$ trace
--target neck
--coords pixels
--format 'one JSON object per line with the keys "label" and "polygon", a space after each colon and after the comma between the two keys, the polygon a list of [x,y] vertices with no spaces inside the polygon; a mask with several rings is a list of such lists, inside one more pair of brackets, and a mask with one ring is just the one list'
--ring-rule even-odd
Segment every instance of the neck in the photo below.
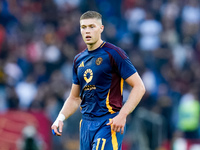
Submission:
{"label": "neck", "polygon": [[104,41],[100,39],[100,40],[95,43],[91,44],[87,44],[87,47],[89,51],[92,51],[98,48],[103,42]]}

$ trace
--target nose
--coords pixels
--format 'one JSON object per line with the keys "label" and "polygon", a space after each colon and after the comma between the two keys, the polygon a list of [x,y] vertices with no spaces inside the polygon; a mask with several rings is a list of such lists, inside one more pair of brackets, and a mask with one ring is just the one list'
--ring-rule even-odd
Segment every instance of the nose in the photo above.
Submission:
{"label": "nose", "polygon": [[85,30],[85,33],[90,33],[90,28],[88,26]]}

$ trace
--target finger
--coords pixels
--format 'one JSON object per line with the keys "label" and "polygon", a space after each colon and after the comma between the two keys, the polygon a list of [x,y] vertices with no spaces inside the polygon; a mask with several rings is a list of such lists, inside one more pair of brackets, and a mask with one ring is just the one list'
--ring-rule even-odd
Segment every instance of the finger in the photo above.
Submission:
{"label": "finger", "polygon": [[122,127],[117,127],[116,130],[116,132],[120,132],[121,128]]}
{"label": "finger", "polygon": [[51,129],[54,129],[55,125],[53,124],[51,127]]}
{"label": "finger", "polygon": [[57,136],[61,136],[62,134],[61,133],[57,131],[56,134]]}
{"label": "finger", "polygon": [[112,130],[116,132],[117,130],[117,126],[114,124],[112,124],[111,129]]}
{"label": "finger", "polygon": [[63,122],[61,121],[60,120],[58,125],[59,127],[59,132],[62,133],[63,126]]}
{"label": "finger", "polygon": [[121,128],[119,126],[115,125],[113,125],[113,131],[117,132],[121,132],[120,131]]}
{"label": "finger", "polygon": [[55,130],[54,131],[57,136],[61,136],[61,132],[60,134],[57,129],[59,127],[54,126],[52,127],[53,129],[51,130]]}
{"label": "finger", "polygon": [[121,130],[121,134],[125,133],[124,132],[124,127],[122,127]]}
{"label": "finger", "polygon": [[110,118],[109,123],[105,124],[107,125],[111,125],[113,122],[112,118],[111,120]]}

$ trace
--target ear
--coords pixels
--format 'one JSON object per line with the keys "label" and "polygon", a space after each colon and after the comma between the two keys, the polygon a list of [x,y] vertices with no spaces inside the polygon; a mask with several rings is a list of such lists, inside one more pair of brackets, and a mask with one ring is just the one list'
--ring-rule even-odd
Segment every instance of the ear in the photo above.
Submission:
{"label": "ear", "polygon": [[100,28],[102,34],[102,31],[103,33],[104,27],[102,24]]}

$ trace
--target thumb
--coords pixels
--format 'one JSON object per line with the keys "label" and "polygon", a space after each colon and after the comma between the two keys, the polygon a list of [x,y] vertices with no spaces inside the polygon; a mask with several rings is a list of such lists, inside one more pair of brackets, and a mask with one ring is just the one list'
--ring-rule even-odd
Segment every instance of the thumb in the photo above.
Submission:
{"label": "thumb", "polygon": [[111,119],[109,119],[109,123],[105,124],[107,125],[111,125],[113,122],[113,120]]}

